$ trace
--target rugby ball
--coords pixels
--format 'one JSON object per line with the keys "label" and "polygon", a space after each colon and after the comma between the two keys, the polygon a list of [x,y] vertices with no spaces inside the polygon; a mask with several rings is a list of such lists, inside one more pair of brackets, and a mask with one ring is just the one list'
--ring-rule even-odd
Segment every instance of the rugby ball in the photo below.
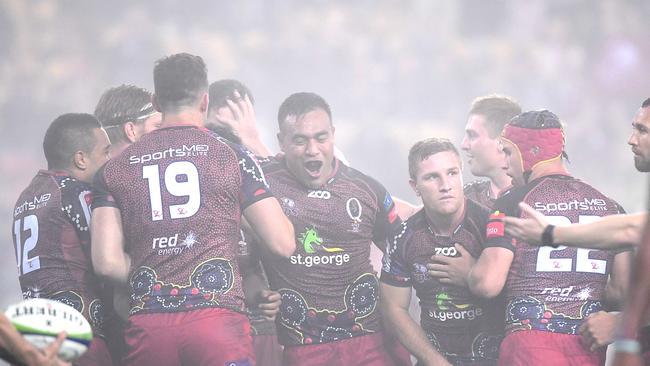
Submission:
{"label": "rugby ball", "polygon": [[64,330],[68,336],[61,346],[58,353],[59,358],[65,361],[71,361],[81,356],[88,348],[93,336],[91,326],[85,317],[78,311],[72,307],[58,301],[41,298],[28,299],[8,307],[5,314],[18,331],[22,334],[24,338],[38,348],[42,349],[55,340],[58,334]]}

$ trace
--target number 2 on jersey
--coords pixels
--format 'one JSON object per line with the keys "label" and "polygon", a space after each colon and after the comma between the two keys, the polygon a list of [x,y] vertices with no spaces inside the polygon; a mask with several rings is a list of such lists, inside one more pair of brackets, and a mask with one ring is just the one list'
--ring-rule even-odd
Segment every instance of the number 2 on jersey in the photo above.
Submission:
{"label": "number 2 on jersey", "polygon": [[[20,274],[24,275],[40,268],[40,257],[36,256],[32,258],[29,258],[29,253],[35,248],[38,241],[38,219],[36,215],[29,215],[14,222],[14,228],[16,256],[18,269]],[[22,241],[22,232],[30,231],[30,235],[24,239],[24,244]]]}
{"label": "number 2 on jersey", "polygon": [[[201,197],[198,170],[193,163],[185,161],[171,163],[165,170],[164,175],[164,183],[168,193],[177,197],[188,197],[187,202],[183,204],[169,206],[169,214],[172,219],[187,218],[193,216],[200,208]],[[151,208],[151,217],[153,221],[158,221],[164,219],[159,169],[158,165],[143,166],[143,178],[147,180],[149,189]],[[178,177],[185,177],[185,181],[178,181]]]}
{"label": "number 2 on jersey", "polygon": [[[573,258],[551,258],[552,252],[566,249],[568,247],[560,245],[556,248],[546,246],[538,248],[536,271],[541,272],[568,272],[572,271],[573,263]],[[579,247],[576,251],[576,272],[606,274],[607,263],[605,260],[589,259],[589,253],[593,250]],[[547,216],[549,223],[560,226],[572,224],[567,217],[561,216]],[[593,222],[600,218],[599,216],[584,216],[580,215],[578,223],[584,223]]]}

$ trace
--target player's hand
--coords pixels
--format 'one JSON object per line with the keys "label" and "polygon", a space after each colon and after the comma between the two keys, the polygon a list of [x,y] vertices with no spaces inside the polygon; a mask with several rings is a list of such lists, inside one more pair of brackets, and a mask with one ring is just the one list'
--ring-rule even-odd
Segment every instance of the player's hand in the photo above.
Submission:
{"label": "player's hand", "polygon": [[71,365],[59,359],[57,355],[60,348],[62,344],[65,340],[67,335],[66,332],[62,332],[57,336],[56,340],[51,343],[47,346],[41,350],[35,350],[25,357],[28,366],[56,366]]}
{"label": "player's hand", "polygon": [[505,228],[506,232],[519,240],[526,242],[533,245],[540,245],[543,231],[549,223],[546,217],[525,203],[521,202],[519,206],[522,211],[528,218],[506,217],[504,218]]}
{"label": "player's hand", "polygon": [[613,366],[643,366],[644,362],[641,355],[639,354],[623,352],[615,352],[614,355],[613,362],[610,364]]}
{"label": "player's hand", "polygon": [[467,279],[469,272],[476,261],[468,251],[461,245],[457,243],[454,246],[458,253],[458,257],[451,257],[440,255],[435,255],[431,257],[431,262],[426,265],[428,271],[428,275],[439,280],[441,283],[466,287],[468,286]]}
{"label": "player's hand", "polygon": [[256,138],[259,134],[256,124],[256,118],[254,108],[248,95],[241,96],[238,91],[234,91],[232,98],[225,99],[233,117],[221,114],[217,114],[216,117],[217,121],[230,127],[243,141],[252,138]]}
{"label": "player's hand", "polygon": [[578,331],[582,338],[584,344],[592,351],[608,345],[614,341],[616,327],[620,320],[620,313],[612,313],[603,311],[599,311],[588,316],[579,327]]}
{"label": "player's hand", "polygon": [[280,293],[275,291],[269,290],[262,290],[258,296],[259,300],[258,304],[259,314],[266,320],[273,321],[280,310],[281,301],[281,297]]}

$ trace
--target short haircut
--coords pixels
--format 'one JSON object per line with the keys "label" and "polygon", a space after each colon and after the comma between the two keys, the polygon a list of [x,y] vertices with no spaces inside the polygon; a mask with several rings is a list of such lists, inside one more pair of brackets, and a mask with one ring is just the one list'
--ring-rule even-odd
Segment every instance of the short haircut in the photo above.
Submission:
{"label": "short haircut", "polygon": [[91,152],[95,146],[96,142],[94,134],[94,129],[100,129],[101,125],[93,115],[85,113],[68,113],[58,117],[51,123],[46,132],[43,142],[43,151],[48,164],[48,169],[64,169],[69,167],[72,161],[73,155],[78,151]]}
{"label": "short haircut", "polygon": [[462,169],[462,163],[459,152],[450,140],[443,138],[427,138],[414,144],[409,151],[408,159],[409,165],[409,175],[412,180],[416,180],[418,169],[418,164],[432,155],[442,152],[449,151],[454,153],[458,157],[460,165]]}
{"label": "short haircut", "polygon": [[278,115],[278,124],[280,129],[288,116],[295,116],[298,118],[308,113],[317,109],[321,109],[325,111],[330,119],[330,123],[332,122],[332,118],[330,106],[328,104],[322,97],[314,93],[308,92],[298,92],[300,93],[295,93],[286,98],[279,108]]}
{"label": "short haircut", "polygon": [[132,85],[122,85],[110,88],[103,93],[95,109],[94,114],[101,124],[105,129],[112,144],[129,141],[122,127],[126,122],[143,122],[147,117],[156,112],[153,107],[151,101],[152,93],[145,89]]}
{"label": "short haircut", "polygon": [[495,94],[479,97],[474,100],[470,108],[469,114],[483,115],[486,119],[486,127],[488,134],[491,138],[495,138],[499,136],[504,126],[514,117],[520,114],[522,110],[519,104],[510,97]]}
{"label": "short haircut", "polygon": [[240,81],[232,79],[224,79],[212,83],[209,87],[209,111],[227,106],[227,99],[233,98],[233,94],[236,90],[242,98],[247,94],[252,104],[254,104],[254,98],[249,88]]}
{"label": "short haircut", "polygon": [[642,104],[641,108],[645,108],[650,107],[650,98],[647,98]]}
{"label": "short haircut", "polygon": [[233,143],[240,145],[242,144],[241,138],[235,133],[231,127],[227,125],[215,124],[209,124],[211,125],[206,125],[206,129],[207,128],[221,137]]}
{"label": "short haircut", "polygon": [[191,106],[195,104],[203,94],[207,92],[208,88],[207,68],[202,58],[197,56],[186,53],[179,53],[160,59],[155,63],[153,75],[154,77],[154,91],[157,104],[162,112],[175,112],[184,107]]}

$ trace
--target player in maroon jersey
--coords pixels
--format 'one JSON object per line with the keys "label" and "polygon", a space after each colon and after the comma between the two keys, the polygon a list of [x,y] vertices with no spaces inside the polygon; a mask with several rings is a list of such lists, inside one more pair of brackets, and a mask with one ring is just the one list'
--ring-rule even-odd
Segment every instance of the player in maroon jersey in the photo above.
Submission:
{"label": "player in maroon jersey", "polygon": [[129,351],[124,363],[128,365],[163,365],[196,364],[254,365],[248,320],[244,314],[244,298],[239,267],[236,259],[242,215],[258,235],[263,238],[268,256],[287,256],[294,251],[293,227],[284,215],[278,202],[270,193],[263,174],[251,156],[238,145],[232,144],[203,127],[208,107],[207,69],[201,57],[184,53],[162,58],[154,67],[154,107],[162,113],[161,128],[145,135],[104,166],[97,174],[92,229],[93,263],[97,272],[105,278],[131,286],[131,311],[125,335]]}
{"label": "player in maroon jersey", "polygon": [[94,114],[106,131],[111,142],[111,155],[117,155],[130,144],[136,141],[145,134],[159,128],[161,121],[161,113],[155,110],[151,101],[152,93],[145,89],[132,85],[122,85],[110,88],[103,93],[95,109]]}
{"label": "player in maroon jersey", "polygon": [[40,170],[30,184],[21,194],[14,209],[13,236],[20,283],[24,298],[42,297],[60,301],[77,309],[89,320],[95,336],[89,350],[76,363],[83,365],[111,365],[112,361],[103,338],[103,326],[105,311],[99,279],[94,275],[91,263],[89,223],[91,196],[91,183],[98,168],[107,161],[109,156],[109,140],[97,120],[91,114],[70,114],[60,116],[52,122],[45,135],[43,147],[49,170]]}
{"label": "player in maroon jersey", "polygon": [[394,365],[394,361],[385,348],[377,305],[379,297],[378,281],[369,261],[371,242],[382,243],[393,226],[400,223],[391,197],[381,185],[371,178],[341,163],[334,155],[334,129],[329,106],[323,98],[313,93],[297,93],[288,97],[282,104],[278,113],[279,132],[278,137],[283,154],[264,165],[264,170],[272,190],[282,203],[283,209],[294,225],[298,247],[289,259],[265,258],[264,263],[272,288],[282,293],[282,305],[277,321],[279,340],[285,346],[283,365]]}
{"label": "player in maroon jersey", "polygon": [[[449,140],[432,138],[417,142],[409,152],[410,183],[416,194],[422,198],[425,207],[401,224],[389,239],[381,277],[382,303],[382,313],[387,321],[387,326],[396,331],[400,340],[418,359],[420,365],[495,365],[500,341],[503,336],[503,303],[493,300],[476,297],[469,291],[466,280],[471,263],[465,272],[439,279],[428,275],[425,265],[431,257],[453,257],[460,256],[472,260],[480,255],[485,238],[484,229],[489,210],[465,197],[463,191],[461,161],[457,150]],[[411,288],[415,288],[422,310],[419,326],[410,316],[408,311],[411,298]]]}
{"label": "player in maroon jersey", "polygon": [[586,365],[600,365],[605,361],[603,352],[592,352],[582,343],[577,329],[586,317],[606,307],[605,301],[615,302],[626,289],[631,253],[570,248],[564,246],[539,248],[522,241],[517,241],[504,232],[502,216],[519,216],[518,202],[524,201],[550,216],[559,224],[590,220],[596,217],[616,214],[622,211],[619,205],[589,185],[570,176],[562,159],[564,155],[564,132],[556,114],[544,110],[523,113],[509,122],[502,133],[502,144],[507,157],[507,171],[515,186],[503,194],[495,204],[495,209],[486,228],[487,244],[470,273],[468,281],[473,292],[484,297],[496,296],[504,287],[508,302],[506,312],[506,336],[501,346],[499,360],[500,365],[532,365],[574,363]]}
{"label": "player in maroon jersey", "polygon": [[[268,281],[264,272],[249,247],[249,242],[243,234],[240,244],[239,260],[246,262],[242,265],[244,292],[247,299],[247,304],[252,312],[249,316],[254,349],[258,366],[282,366],[282,347],[278,344],[274,320],[280,305],[280,293],[269,290]],[[230,141],[244,145],[254,151],[259,156],[268,156],[269,152],[259,138],[255,124],[254,99],[250,89],[238,80],[230,79],[225,79],[211,83],[209,89],[209,106],[206,125],[211,129]],[[235,130],[245,138],[245,142],[233,131]]]}
{"label": "player in maroon jersey", "polygon": [[471,105],[463,139],[460,147],[466,153],[470,170],[473,176],[489,178],[485,180],[471,182],[464,187],[465,193],[467,197],[491,209],[500,192],[511,186],[511,178],[506,175],[503,169],[505,162],[505,157],[501,148],[499,137],[504,126],[512,118],[521,113],[521,107],[510,97],[493,94],[477,98],[473,101]]}

